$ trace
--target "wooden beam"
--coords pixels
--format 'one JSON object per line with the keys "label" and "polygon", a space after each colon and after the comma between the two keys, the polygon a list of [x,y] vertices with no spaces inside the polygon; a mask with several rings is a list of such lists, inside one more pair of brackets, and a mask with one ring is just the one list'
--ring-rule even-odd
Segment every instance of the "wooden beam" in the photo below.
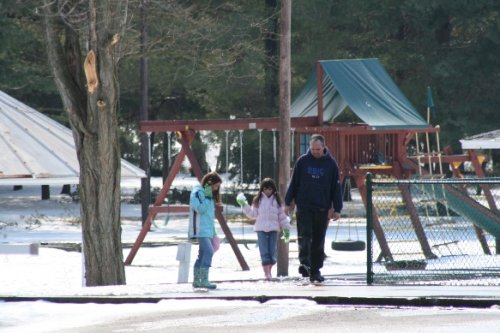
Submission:
{"label": "wooden beam", "polygon": [[[192,130],[196,131],[207,130],[251,130],[255,129],[272,130],[279,130],[279,118],[241,118],[237,119],[174,120],[140,121],[140,132],[176,132]],[[363,123],[342,123],[318,124],[318,116],[310,117],[297,117],[291,118],[291,125],[297,133],[328,132],[335,132],[346,133],[352,135],[394,134],[400,134],[406,136],[413,137],[415,133],[434,133],[439,131],[439,128],[434,127],[399,129],[374,129]]]}
{"label": "wooden beam", "polygon": [[[279,118],[242,118],[238,119],[217,119],[195,120],[173,120],[151,121],[144,121],[140,122],[140,132],[162,132],[173,131],[171,132],[194,130],[194,131],[207,130],[250,130],[254,129],[275,130],[279,128]],[[317,117],[304,117],[300,118],[292,118],[292,127],[300,128],[310,126],[317,126]]]}
{"label": "wooden beam", "polygon": [[[393,256],[390,249],[382,227],[378,218],[378,215],[374,206],[372,212],[372,217],[373,231],[376,237],[380,247],[381,251],[381,256],[385,258],[386,260],[391,261],[393,260]],[[365,175],[361,176],[357,175],[355,178],[355,181],[362,199],[365,209],[367,206],[367,191],[365,183]]]}
{"label": "wooden beam", "polygon": [[[222,207],[216,206],[215,209],[215,215],[224,233],[226,238],[231,246],[241,266],[242,270],[249,270],[249,267],[244,258],[240,250],[224,217],[222,213]],[[184,151],[190,162],[194,173],[197,178],[201,183],[203,177],[203,173],[200,165],[189,145],[188,141],[182,138],[180,140],[182,148],[181,150]]]}
{"label": "wooden beam", "polygon": [[[469,150],[470,159],[474,168],[476,175],[483,178],[486,176],[482,168],[482,166],[479,162],[477,154],[475,149]],[[494,213],[498,214],[498,209],[494,198],[492,194],[489,186],[485,184],[480,184],[481,189],[482,189],[487,200],[488,204],[490,208]],[[491,254],[489,247],[485,238],[483,230],[476,225],[473,225],[477,236],[481,243],[481,245],[485,254]],[[495,250],[496,254],[500,254],[500,239],[495,237],[495,244],[496,242]]]}
{"label": "wooden beam", "polygon": [[[179,170],[186,155],[184,150],[181,150],[178,154],[171,168],[170,172],[165,181],[163,186],[156,199],[153,207],[157,207],[161,206],[164,200],[167,195],[171,185],[176,175]],[[158,212],[153,209],[149,209],[147,217],[137,238],[126,259],[124,263],[126,265],[130,265],[135,257],[147,234],[150,230],[152,223]],[[191,136],[189,140],[193,140]]]}
{"label": "wooden beam", "polygon": [[[444,163],[461,162],[470,161],[470,157],[467,155],[441,155],[440,157],[437,155],[432,155],[424,154],[420,156],[420,161],[424,163],[428,163],[429,161],[432,163],[437,163],[441,162]],[[414,163],[418,163],[418,157],[416,156],[409,156],[406,158]]]}
{"label": "wooden beam", "polygon": [[236,241],[233,236],[231,231],[222,213],[223,207],[216,207],[215,211],[215,215],[224,233],[227,240],[231,246],[233,251],[234,252],[242,270],[247,271],[250,269],[244,258],[238,246]]}
{"label": "wooden beam", "polygon": [[152,213],[158,214],[159,213],[188,213],[189,211],[189,206],[187,205],[169,205],[167,206],[153,206],[149,208],[149,212]]}
{"label": "wooden beam", "polygon": [[[471,161],[474,168],[475,172],[478,177],[483,178],[486,176],[482,168],[482,166],[479,162],[477,154],[475,150],[469,150],[470,161]],[[481,184],[480,186],[484,192],[489,206],[492,211],[496,213],[498,212],[498,208],[497,208],[495,200],[490,190],[490,186],[489,186],[485,184]]]}
{"label": "wooden beam", "polygon": [[196,133],[192,130],[188,131],[181,132],[179,140],[182,148],[181,151],[183,151],[187,157],[191,165],[194,175],[199,179],[197,180],[201,182],[204,174],[198,161],[195,155],[190,146],[193,139]]}
{"label": "wooden beam", "polygon": [[436,259],[437,257],[432,251],[420,219],[419,215],[415,206],[413,203],[412,196],[409,189],[409,185],[399,185],[399,187],[406,209],[410,215],[410,219],[415,233],[420,244],[422,250],[426,259]]}

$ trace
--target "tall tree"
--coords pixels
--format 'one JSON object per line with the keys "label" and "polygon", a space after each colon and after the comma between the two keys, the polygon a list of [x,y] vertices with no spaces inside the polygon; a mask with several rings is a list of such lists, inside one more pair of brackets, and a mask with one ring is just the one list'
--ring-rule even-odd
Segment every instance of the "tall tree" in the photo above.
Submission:
{"label": "tall tree", "polygon": [[44,37],[40,16],[33,11],[34,5],[27,0],[13,4],[5,1],[0,3],[0,42],[2,46],[0,52],[0,90],[22,101],[29,101],[30,106],[35,106],[38,111],[48,112],[60,121],[66,123],[66,117],[59,117],[61,101],[51,76],[51,72],[47,65],[47,60],[44,52],[39,52],[44,49]]}
{"label": "tall tree", "polygon": [[49,62],[74,134],[75,142],[80,168],[80,186],[81,210],[86,286],[92,286],[126,284],[122,252],[120,214],[120,153],[118,141],[117,108],[119,89],[117,78],[117,64],[120,57],[120,40],[123,36],[127,15],[128,0],[104,0],[72,1],[44,0],[43,9]]}
{"label": "tall tree", "polygon": [[[267,56],[264,52],[264,37],[268,39],[266,45],[276,44],[276,10],[266,9],[262,1],[252,0],[247,2],[207,1],[185,1],[169,0],[167,1],[148,1],[148,43],[143,51],[133,49],[133,45],[128,49],[132,56],[146,52],[149,59],[150,71],[150,119],[184,119],[227,118],[231,115],[239,117],[255,117],[270,116],[271,107],[266,106],[267,100],[275,104],[271,114],[277,116],[277,60],[272,54],[278,51],[273,49]],[[252,182],[257,180],[259,159],[255,150],[245,148],[258,145],[257,131],[244,133],[244,180]],[[127,91],[123,97],[128,99],[139,90],[137,80],[121,80],[123,89]],[[231,173],[240,174],[239,151],[232,149],[229,156],[232,163]],[[157,153],[161,152],[156,141],[153,147],[152,172],[156,172],[161,165]],[[139,108],[135,103],[122,103],[122,111],[129,110],[131,116]],[[136,65],[128,67],[120,65],[120,75],[130,72],[137,73]],[[224,141],[224,132],[213,133],[212,137],[216,144]],[[265,176],[273,175],[272,163],[268,163],[263,166]],[[271,158],[272,149],[263,149],[264,160]],[[266,97],[262,99],[265,79],[273,91],[266,88]],[[230,138],[237,141],[238,133],[232,131]],[[264,133],[263,143],[271,142],[270,137],[266,139],[268,133]],[[264,77],[261,70],[264,66],[269,74]],[[125,62],[130,63],[132,58],[127,58]]]}

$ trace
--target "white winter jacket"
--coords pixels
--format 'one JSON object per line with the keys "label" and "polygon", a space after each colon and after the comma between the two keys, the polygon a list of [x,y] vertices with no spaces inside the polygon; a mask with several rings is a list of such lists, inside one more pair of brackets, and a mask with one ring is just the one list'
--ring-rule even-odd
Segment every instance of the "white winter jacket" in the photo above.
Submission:
{"label": "white winter jacket", "polygon": [[243,207],[243,213],[250,218],[255,218],[254,231],[263,231],[267,232],[272,231],[278,231],[281,229],[289,229],[290,225],[288,217],[285,215],[283,206],[278,206],[274,193],[271,197],[268,197],[263,193],[260,200],[258,208],[253,205],[247,205]]}

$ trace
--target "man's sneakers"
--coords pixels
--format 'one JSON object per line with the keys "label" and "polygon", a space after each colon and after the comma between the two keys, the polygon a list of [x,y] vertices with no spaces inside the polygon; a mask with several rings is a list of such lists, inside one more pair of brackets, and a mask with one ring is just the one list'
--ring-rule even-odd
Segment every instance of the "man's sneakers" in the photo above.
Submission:
{"label": "man's sneakers", "polygon": [[311,283],[321,283],[325,281],[325,278],[321,275],[319,271],[318,272],[312,273],[309,278]]}
{"label": "man's sneakers", "polygon": [[308,266],[301,264],[298,269],[299,273],[303,276],[301,277],[309,277],[310,275],[310,268]]}
{"label": "man's sneakers", "polygon": [[309,277],[310,282],[313,283],[321,283],[325,281],[325,278],[321,275],[319,271],[311,272],[311,268],[306,265],[301,264],[298,269],[299,273],[304,277]]}

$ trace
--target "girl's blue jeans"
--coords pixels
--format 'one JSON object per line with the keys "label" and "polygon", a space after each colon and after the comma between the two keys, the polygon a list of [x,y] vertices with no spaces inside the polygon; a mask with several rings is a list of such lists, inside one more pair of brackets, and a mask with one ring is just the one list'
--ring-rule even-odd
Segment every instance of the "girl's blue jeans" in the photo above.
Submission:
{"label": "girl's blue jeans", "polygon": [[278,232],[276,231],[264,232],[266,231],[257,231],[257,237],[259,249],[260,254],[262,263],[263,266],[268,265],[274,265],[277,261],[276,256],[277,246],[276,248],[277,242]]}
{"label": "girl's blue jeans", "polygon": [[214,251],[211,238],[207,237],[199,237],[198,240],[199,246],[199,250],[197,259],[195,262],[194,267],[197,268],[210,268],[211,266],[212,260],[214,253]]}

